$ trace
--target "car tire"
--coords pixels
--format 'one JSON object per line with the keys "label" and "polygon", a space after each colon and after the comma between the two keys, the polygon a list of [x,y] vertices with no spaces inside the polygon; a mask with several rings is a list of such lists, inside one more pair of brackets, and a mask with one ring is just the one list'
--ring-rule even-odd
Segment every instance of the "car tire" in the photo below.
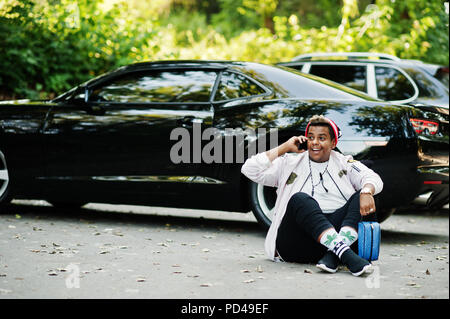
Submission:
{"label": "car tire", "polygon": [[6,163],[6,159],[4,154],[0,149],[0,212],[1,212],[3,208],[9,204],[12,198],[11,199],[10,192],[10,185],[9,172]]}
{"label": "car tire", "polygon": [[268,230],[272,222],[273,214],[273,210],[277,196],[275,187],[271,187],[265,186],[250,181],[249,192],[250,206],[253,213],[255,217],[263,229]]}
{"label": "car tire", "polygon": [[376,213],[377,215],[377,221],[380,223],[384,221],[392,215],[396,210],[396,208],[391,208],[387,209],[377,209]]}
{"label": "car tire", "polygon": [[[259,184],[250,181],[249,190],[250,206],[253,213],[258,222],[262,227],[263,229],[268,230],[272,222],[273,214],[273,210],[277,196],[276,191],[276,187],[270,187]],[[378,209],[376,213],[377,221],[380,223],[384,221],[388,218],[395,212],[396,208],[387,208],[385,209]]]}

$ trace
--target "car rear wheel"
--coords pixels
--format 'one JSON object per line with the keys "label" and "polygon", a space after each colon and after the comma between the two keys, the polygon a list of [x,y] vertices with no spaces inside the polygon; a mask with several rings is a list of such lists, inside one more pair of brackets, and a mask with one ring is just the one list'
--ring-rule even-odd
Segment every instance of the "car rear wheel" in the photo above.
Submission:
{"label": "car rear wheel", "polygon": [[377,217],[377,221],[380,223],[384,221],[393,214],[396,210],[395,208],[390,208],[386,209],[379,209],[376,211]]}
{"label": "car rear wheel", "polygon": [[263,228],[267,230],[270,226],[272,221],[274,208],[277,196],[275,187],[270,187],[255,183],[251,182],[249,187],[250,203],[252,211],[255,217],[259,223]]}
{"label": "car rear wheel", "polygon": [[[270,227],[273,218],[274,208],[277,196],[275,187],[270,187],[255,183],[251,182],[249,186],[250,203],[252,211],[255,217],[261,226],[266,230]],[[386,208],[384,209],[378,209],[376,213],[378,222],[383,222],[395,212],[395,208]]]}
{"label": "car rear wheel", "polygon": [[0,209],[11,201],[11,198],[9,194],[10,185],[8,167],[7,169],[6,161],[4,153],[0,150]]}

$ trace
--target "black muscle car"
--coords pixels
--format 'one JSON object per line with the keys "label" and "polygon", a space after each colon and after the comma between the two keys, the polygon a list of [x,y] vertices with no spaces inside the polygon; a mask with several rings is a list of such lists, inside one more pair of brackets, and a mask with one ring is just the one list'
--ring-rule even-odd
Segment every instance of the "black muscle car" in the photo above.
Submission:
{"label": "black muscle car", "polygon": [[[417,195],[432,190],[434,195],[429,200],[429,205],[441,205],[448,201],[448,111],[432,108],[422,109],[382,102],[360,92],[321,78],[286,68],[247,62],[205,61],[164,61],[140,63],[125,66],[80,85],[50,101],[33,101],[25,100],[0,102],[0,202],[4,205],[13,198],[44,199],[55,205],[80,206],[89,202],[96,202],[252,212],[265,228],[271,223],[271,213],[276,195],[274,189],[255,184],[240,173],[241,166],[248,156],[282,142],[294,135],[304,134],[306,124],[311,115],[322,114],[334,120],[342,131],[337,150],[364,162],[379,174],[384,182],[384,190],[377,197],[378,219],[383,221],[398,207],[409,204]],[[432,123],[433,133],[422,127]]]}

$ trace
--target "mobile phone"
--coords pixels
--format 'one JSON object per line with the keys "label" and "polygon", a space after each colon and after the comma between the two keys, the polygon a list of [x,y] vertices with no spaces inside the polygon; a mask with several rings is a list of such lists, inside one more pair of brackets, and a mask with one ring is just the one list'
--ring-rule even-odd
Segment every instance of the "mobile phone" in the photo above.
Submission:
{"label": "mobile phone", "polygon": [[298,150],[307,150],[307,141],[305,141],[301,143],[298,145]]}

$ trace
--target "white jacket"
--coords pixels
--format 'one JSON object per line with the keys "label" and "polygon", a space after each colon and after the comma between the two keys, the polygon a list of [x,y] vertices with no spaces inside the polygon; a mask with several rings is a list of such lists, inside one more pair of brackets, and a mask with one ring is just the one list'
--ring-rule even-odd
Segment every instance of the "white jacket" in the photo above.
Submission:
{"label": "white jacket", "polygon": [[[275,245],[278,228],[284,216],[288,202],[292,195],[302,189],[297,185],[304,185],[309,176],[308,151],[299,154],[291,153],[287,153],[271,162],[265,152],[257,154],[247,159],[240,171],[251,180],[257,183],[272,187],[277,187],[277,199],[274,208],[274,213],[272,223],[268,231],[265,242],[265,249],[266,253],[270,259],[275,260]],[[362,188],[365,184],[370,183],[375,187],[375,194],[378,194],[383,189],[383,183],[379,175],[358,161],[354,161],[351,156],[345,156],[335,151],[331,151],[328,166],[328,171],[344,197],[348,200],[354,193]],[[297,175],[294,182],[286,183],[293,172]]]}

